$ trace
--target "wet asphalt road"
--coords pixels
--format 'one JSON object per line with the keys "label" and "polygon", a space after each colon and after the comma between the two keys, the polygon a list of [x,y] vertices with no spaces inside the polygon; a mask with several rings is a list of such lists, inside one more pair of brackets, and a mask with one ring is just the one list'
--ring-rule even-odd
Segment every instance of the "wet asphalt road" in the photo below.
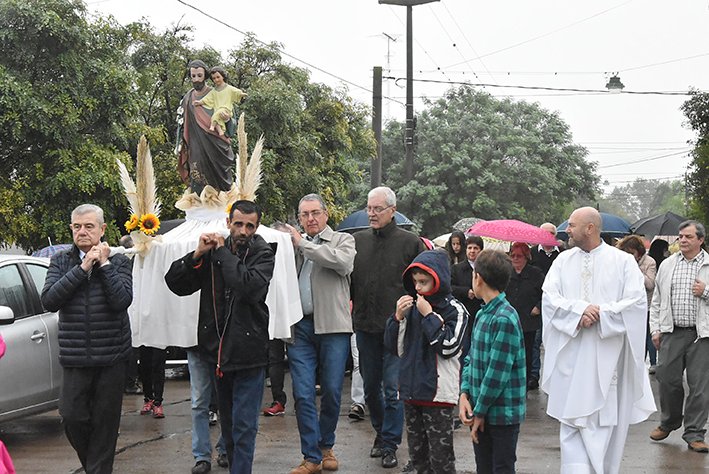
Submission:
{"label": "wet asphalt road", "polygon": [[[139,415],[143,396],[125,396],[123,404],[123,414],[114,471],[121,474],[156,474],[189,473],[194,463],[191,453],[192,438],[188,379],[175,379],[166,382],[164,409],[167,418],[161,420]],[[0,424],[0,438],[6,445],[19,474],[66,474],[84,472],[64,434],[57,411]],[[652,442],[648,434],[658,425],[659,413],[654,413],[647,422],[631,426],[621,468],[622,473],[643,473],[654,474],[681,472],[685,474],[709,472],[709,455],[689,452],[678,431],[662,442]],[[517,452],[517,472],[522,473],[558,473],[560,457],[557,422],[545,414],[546,396],[538,390],[530,393],[528,401],[528,417],[522,425]],[[302,461],[296,421],[292,405],[288,403],[285,416],[261,417],[253,473],[287,473]],[[349,378],[346,378],[335,452],[340,462],[339,473],[399,473],[407,458],[406,441],[398,451],[400,467],[393,469],[382,469],[379,459],[372,459],[368,455],[374,436],[369,419],[353,423],[347,416],[349,405]],[[462,474],[476,472],[469,430],[463,428],[456,431],[455,442],[458,472]],[[265,388],[263,406],[271,405],[270,389]],[[214,462],[212,472],[216,474],[228,473]],[[286,373],[286,390],[290,398],[290,377]],[[218,436],[218,427],[211,427],[213,442]],[[653,389],[656,393],[656,382],[652,380]]]}

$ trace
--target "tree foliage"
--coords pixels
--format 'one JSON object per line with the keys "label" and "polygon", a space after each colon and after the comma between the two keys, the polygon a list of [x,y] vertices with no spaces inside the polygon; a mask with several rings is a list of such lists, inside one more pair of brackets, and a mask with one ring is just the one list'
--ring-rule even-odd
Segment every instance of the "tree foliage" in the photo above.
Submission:
{"label": "tree foliage", "polygon": [[123,26],[111,18],[89,17],[82,2],[75,0],[3,0],[0,4],[0,246],[15,243],[29,252],[48,244],[47,237],[54,242],[70,242],[69,215],[74,206],[87,201],[103,206],[109,226],[108,240],[115,243],[128,214],[115,163],[117,157],[133,170],[137,143],[141,135],[147,136],[153,157],[159,196],[164,204],[162,218],[178,217],[180,213],[171,206],[185,189],[178,176],[174,154],[177,109],[183,95],[191,87],[186,68],[190,60],[201,59],[210,65],[222,64],[232,78],[232,83],[249,93],[249,98],[239,109],[244,112],[252,147],[261,133],[267,138],[263,158],[264,181],[258,197],[267,221],[294,216],[299,198],[310,192],[320,192],[330,204],[334,223],[344,217],[347,193],[361,181],[360,164],[368,161],[375,148],[369,127],[369,108],[350,100],[346,91],[311,82],[307,71],[282,62],[279,44],[262,45],[254,36],[247,36],[242,44],[224,56],[212,47],[193,48],[190,26],[178,24],[159,32],[144,20]]}
{"label": "tree foliage", "polygon": [[690,154],[692,158],[689,168],[687,186],[690,193],[691,216],[706,223],[709,218],[709,93],[697,91],[691,91],[691,96],[680,108],[687,119],[685,126],[696,133],[696,138],[693,143],[694,147]]}
{"label": "tree foliage", "polygon": [[632,223],[642,218],[669,211],[679,215],[686,215],[687,211],[683,201],[685,191],[682,182],[678,180],[672,181],[650,180],[639,178],[632,183],[626,186],[615,187],[611,193],[607,196],[607,200],[618,205],[622,213],[614,213]]}
{"label": "tree foliage", "polygon": [[431,236],[446,232],[460,218],[472,216],[485,219],[501,219],[512,218],[534,223],[559,220],[566,205],[577,196],[593,197],[597,191],[599,178],[595,173],[595,164],[586,161],[587,150],[573,142],[569,128],[557,114],[544,110],[537,104],[496,98],[467,86],[451,89],[439,100],[426,102],[427,107],[418,118],[417,140],[414,181],[403,184],[403,123],[388,123],[383,141],[383,181],[397,191],[400,210],[421,226],[422,234]]}

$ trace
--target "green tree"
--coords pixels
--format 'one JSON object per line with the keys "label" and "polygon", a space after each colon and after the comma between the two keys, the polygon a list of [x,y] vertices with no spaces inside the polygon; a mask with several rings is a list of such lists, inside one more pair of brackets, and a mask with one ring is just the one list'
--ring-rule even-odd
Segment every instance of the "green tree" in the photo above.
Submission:
{"label": "green tree", "polygon": [[684,193],[684,187],[681,181],[677,180],[673,181],[649,180],[642,178],[638,178],[626,186],[615,187],[607,197],[609,201],[618,205],[626,216],[622,216],[632,223],[642,218],[668,211],[681,215],[687,214],[683,201]]}
{"label": "green tree", "polygon": [[696,138],[693,143],[694,148],[690,153],[692,160],[689,166],[689,172],[687,182],[690,194],[691,216],[706,223],[709,216],[709,93],[693,90],[690,97],[680,108],[686,118],[685,126],[696,133]]}
{"label": "green tree", "polygon": [[[110,20],[101,19],[89,24],[83,2],[64,0],[5,0],[0,5],[0,148],[0,245],[15,243],[29,251],[47,245],[47,235],[64,242],[70,241],[69,212],[76,204],[91,202],[103,206],[108,218],[116,215],[119,193],[115,160],[128,141],[127,127],[134,114],[134,103],[131,99],[132,80],[123,52],[131,41],[129,31]],[[109,220],[108,239],[114,239],[120,232],[117,224]]]}
{"label": "green tree", "polygon": [[415,170],[415,179],[404,185],[402,181],[404,149],[402,124],[394,122],[388,124],[383,142],[383,181],[397,191],[400,210],[420,225],[422,234],[431,236],[449,231],[451,225],[461,218],[473,216],[485,219],[515,218],[532,223],[562,220],[565,206],[577,196],[592,198],[597,191],[599,179],[595,172],[595,164],[586,161],[587,151],[573,142],[568,125],[555,113],[544,110],[537,104],[496,98],[467,86],[450,89],[442,99],[426,102],[426,108],[418,118]]}

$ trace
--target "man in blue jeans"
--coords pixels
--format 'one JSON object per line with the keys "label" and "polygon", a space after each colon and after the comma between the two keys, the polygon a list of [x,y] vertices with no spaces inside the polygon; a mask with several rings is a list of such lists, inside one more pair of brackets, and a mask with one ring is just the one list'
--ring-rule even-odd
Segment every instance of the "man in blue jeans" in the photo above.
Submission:
{"label": "man in blue jeans", "polygon": [[[340,465],[334,454],[335,433],[340,411],[341,394],[345,370],[350,348],[349,342],[352,332],[352,320],[350,312],[350,275],[356,253],[354,239],[351,235],[334,231],[327,225],[328,213],[324,200],[318,194],[308,194],[300,200],[298,212],[299,219],[306,233],[304,238],[294,227],[289,226],[299,273],[299,288],[304,318],[294,326],[294,343],[287,345],[293,384],[296,414],[301,441],[301,450],[305,460],[289,474],[309,474],[323,470],[337,470]],[[322,392],[319,418],[316,405],[316,371],[319,367]]]}
{"label": "man in blue jeans", "polygon": [[220,420],[231,474],[251,474],[265,377],[265,368],[268,363],[268,329],[269,313],[265,301],[275,262],[275,250],[256,231],[260,225],[261,211],[252,201],[240,200],[232,205],[227,222],[230,235],[226,239],[219,233],[201,234],[197,249],[173,263],[165,278],[170,290],[179,295],[189,295],[201,289],[198,334],[199,352],[217,365],[217,385]]}
{"label": "man in blue jeans", "polygon": [[[196,463],[192,470],[192,474],[202,474],[211,471],[212,449],[209,428],[209,408],[212,394],[216,389],[216,364],[204,358],[197,349],[191,349],[187,351],[191,390],[191,412],[193,428],[192,453]],[[223,437],[220,437],[215,447],[218,454],[217,462],[220,467],[229,467]]]}
{"label": "man in blue jeans", "polygon": [[389,187],[379,187],[371,190],[368,195],[367,207],[370,229],[355,233],[356,254],[351,281],[351,295],[353,303],[353,319],[360,356],[360,368],[364,382],[365,400],[369,408],[372,426],[377,433],[370,453],[370,457],[382,457],[382,467],[391,468],[398,466],[396,451],[402,439],[404,416],[403,402],[399,400],[397,386],[399,375],[400,358],[384,350],[384,334],[387,320],[396,310],[396,302],[405,292],[402,280],[403,273],[417,255],[425,249],[422,241],[414,234],[398,227],[394,219],[396,208],[396,195]]}

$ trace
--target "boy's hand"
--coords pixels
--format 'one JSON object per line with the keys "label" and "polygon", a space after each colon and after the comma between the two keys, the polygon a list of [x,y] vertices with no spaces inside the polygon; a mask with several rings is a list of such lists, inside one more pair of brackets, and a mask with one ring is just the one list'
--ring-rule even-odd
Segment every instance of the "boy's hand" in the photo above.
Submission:
{"label": "boy's hand", "polygon": [[474,443],[479,445],[478,429],[480,432],[484,432],[484,418],[482,418],[475,416],[472,421],[472,428],[471,435]]}
{"label": "boy's hand", "polygon": [[431,313],[432,311],[432,307],[430,303],[426,300],[424,296],[420,295],[419,295],[416,302],[417,306],[417,308],[421,314],[421,315],[425,316]]}
{"label": "boy's hand", "polygon": [[203,101],[201,100],[195,100],[194,102],[193,100],[193,105],[195,105],[199,106],[203,105]]}
{"label": "boy's hand", "polygon": [[466,426],[472,426],[473,422],[473,412],[468,397],[467,393],[461,393],[459,401],[459,417],[462,423]]}
{"label": "boy's hand", "polygon": [[409,295],[405,295],[400,298],[397,302],[397,308],[395,316],[398,321],[402,321],[404,319],[406,311],[413,306],[413,297]]}

